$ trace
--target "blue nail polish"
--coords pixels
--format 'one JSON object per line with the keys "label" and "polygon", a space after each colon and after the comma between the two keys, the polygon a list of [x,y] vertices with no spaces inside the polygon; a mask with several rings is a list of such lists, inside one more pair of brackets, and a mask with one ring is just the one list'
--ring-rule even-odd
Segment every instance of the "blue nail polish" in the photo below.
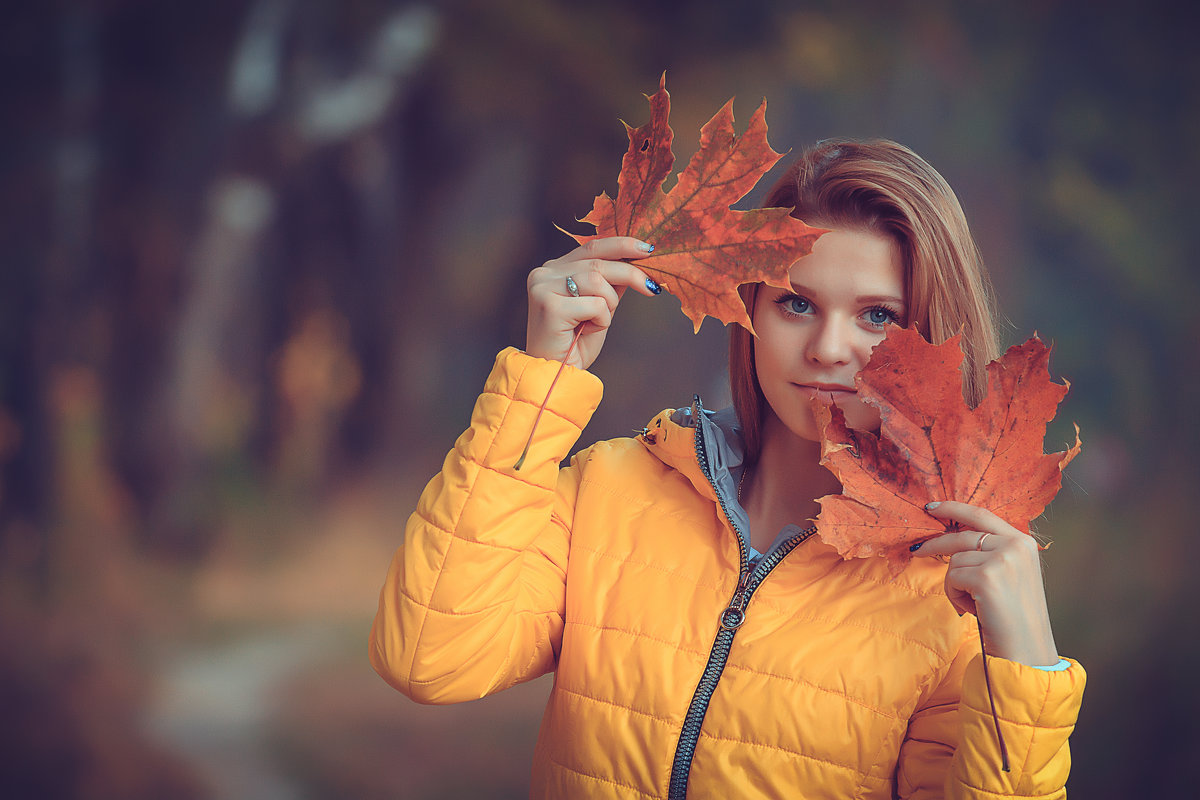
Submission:
{"label": "blue nail polish", "polygon": [[646,287],[654,294],[657,295],[661,294],[662,290],[661,286],[652,279],[648,278],[645,282]]}
{"label": "blue nail polish", "polygon": [[919,542],[909,547],[910,552],[916,552],[923,544],[923,542]]}
{"label": "blue nail polish", "polygon": [[639,244],[639,248],[648,253],[653,252],[654,248],[654,245],[646,242],[642,242]]}
{"label": "blue nail polish", "polygon": [[933,510],[937,508],[941,505],[941,501],[934,501],[926,504],[925,507],[926,510]]}

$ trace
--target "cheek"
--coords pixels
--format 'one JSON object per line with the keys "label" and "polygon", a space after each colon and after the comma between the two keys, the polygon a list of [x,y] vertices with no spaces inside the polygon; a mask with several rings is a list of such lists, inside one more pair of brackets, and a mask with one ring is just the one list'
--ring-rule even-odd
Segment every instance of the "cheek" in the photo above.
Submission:
{"label": "cheek", "polygon": [[758,308],[753,320],[757,335],[753,340],[756,364],[762,365],[766,370],[776,373],[789,369],[796,360],[801,347],[801,342],[797,330],[779,317],[778,313],[768,313],[777,309],[772,302],[769,309]]}
{"label": "cheek", "polygon": [[759,335],[752,340],[752,347],[754,355],[754,365],[756,376],[761,384],[773,374],[778,371],[778,357],[772,345],[773,340],[769,335],[769,325],[762,325],[759,320],[755,319],[755,328]]}
{"label": "cheek", "polygon": [[887,332],[887,325],[883,328],[868,327],[864,324],[858,324],[853,328],[851,341],[857,370],[864,368],[869,359],[873,349],[886,339]]}

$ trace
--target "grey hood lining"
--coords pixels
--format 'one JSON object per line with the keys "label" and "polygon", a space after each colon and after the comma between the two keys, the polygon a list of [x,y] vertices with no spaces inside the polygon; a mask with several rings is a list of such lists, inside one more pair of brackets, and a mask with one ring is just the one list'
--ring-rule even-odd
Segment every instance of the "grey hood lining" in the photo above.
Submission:
{"label": "grey hood lining", "polygon": [[[721,498],[735,528],[741,534],[747,553],[751,551],[749,518],[738,497],[738,485],[745,471],[742,429],[736,415],[735,409],[731,406],[717,411],[703,410],[700,431],[709,461],[707,467],[717,492]],[[800,525],[788,524],[780,531],[766,552],[769,552],[801,531]],[[684,427],[693,427],[691,407],[676,409],[670,420]]]}

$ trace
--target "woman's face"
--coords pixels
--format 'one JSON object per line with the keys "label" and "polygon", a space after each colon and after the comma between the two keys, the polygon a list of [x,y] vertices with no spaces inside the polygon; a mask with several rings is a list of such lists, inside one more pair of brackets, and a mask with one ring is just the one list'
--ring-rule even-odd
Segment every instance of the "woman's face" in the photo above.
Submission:
{"label": "woman's face", "polygon": [[789,271],[792,292],[761,286],[752,321],[758,335],[754,342],[757,377],[769,406],[764,433],[769,437],[785,431],[810,441],[820,440],[810,402],[815,395],[835,403],[844,413],[851,429],[877,429],[880,422],[878,411],[856,398],[854,377],[867,363],[872,347],[882,339],[887,325],[906,323],[902,258],[898,247],[892,238],[864,230],[835,230],[820,236],[810,254],[796,262]]}

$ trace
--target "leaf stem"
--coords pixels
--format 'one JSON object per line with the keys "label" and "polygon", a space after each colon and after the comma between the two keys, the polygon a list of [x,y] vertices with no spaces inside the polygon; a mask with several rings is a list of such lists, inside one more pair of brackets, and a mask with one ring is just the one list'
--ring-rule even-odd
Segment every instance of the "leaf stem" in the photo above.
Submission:
{"label": "leaf stem", "polygon": [[985,681],[993,721],[1001,758],[1001,767],[1003,772],[1010,772],[1007,749],[1002,735],[995,704],[988,667],[988,655],[983,643],[983,634],[981,624],[977,616],[977,626],[979,633]]}
{"label": "leaf stem", "polygon": [[522,452],[513,469],[518,471],[522,468],[544,410],[548,402],[550,395],[578,342],[586,323],[582,323],[576,328],[574,336],[566,353],[563,357],[558,370],[555,375],[539,408],[529,435]]}

